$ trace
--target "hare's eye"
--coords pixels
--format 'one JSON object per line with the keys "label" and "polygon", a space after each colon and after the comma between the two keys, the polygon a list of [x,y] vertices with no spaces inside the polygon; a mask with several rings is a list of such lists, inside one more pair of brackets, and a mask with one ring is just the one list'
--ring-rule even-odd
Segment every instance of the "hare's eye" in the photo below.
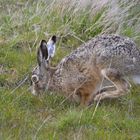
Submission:
{"label": "hare's eye", "polygon": [[39,80],[38,76],[34,74],[33,76],[32,74],[31,80],[33,83],[37,83]]}

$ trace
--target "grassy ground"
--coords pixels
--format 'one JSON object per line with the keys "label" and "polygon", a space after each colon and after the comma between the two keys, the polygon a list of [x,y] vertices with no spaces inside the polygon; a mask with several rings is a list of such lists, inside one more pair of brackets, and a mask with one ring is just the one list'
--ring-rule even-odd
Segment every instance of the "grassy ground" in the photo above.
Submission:
{"label": "grassy ground", "polygon": [[32,69],[36,64],[36,49],[38,46],[41,39],[47,39],[54,34],[58,36],[57,49],[57,53],[53,61],[54,66],[66,55],[82,43],[95,36],[102,33],[117,33],[131,37],[140,47],[140,5],[138,0],[125,2],[125,0],[120,1],[116,0],[111,1],[107,0],[94,1],[90,2],[90,0],[57,0],[51,1],[41,0],[17,0],[0,0],[0,80],[0,140],[16,140],[20,139],[26,140],[30,139],[37,140],[58,140],[56,139],[69,140],[73,139],[76,140],[115,140],[122,139],[120,140],[133,139],[135,140],[140,139],[140,86],[133,86],[131,93],[127,96],[114,100],[107,100],[101,103],[98,107],[94,105],[90,108],[82,108],[78,106],[78,104],[71,103],[63,98],[63,97],[46,92],[44,96],[38,98],[30,94],[28,90],[30,85],[29,77]]}

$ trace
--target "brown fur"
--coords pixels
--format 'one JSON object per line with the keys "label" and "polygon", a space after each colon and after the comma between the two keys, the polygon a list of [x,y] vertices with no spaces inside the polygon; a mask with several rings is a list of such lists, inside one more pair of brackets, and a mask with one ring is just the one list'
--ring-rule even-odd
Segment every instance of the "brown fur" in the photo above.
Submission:
{"label": "brown fur", "polygon": [[[62,61],[58,64],[56,68],[51,68],[47,62],[43,61],[41,62],[47,63],[41,66],[32,72],[37,76],[39,80],[38,82],[40,83],[41,89],[47,88],[48,90],[57,91],[70,98],[76,100],[80,100],[81,105],[89,105],[93,100],[98,101],[107,98],[116,98],[126,94],[130,88],[130,84],[126,81],[125,77],[136,74],[140,75],[140,50],[136,47],[135,43],[128,38],[115,35],[101,35],[94,38],[87,42],[88,43],[83,44],[69,55],[62,59]],[[102,87],[102,83],[105,79],[110,82],[114,86]],[[38,92],[37,88],[38,88],[34,82],[32,88],[35,94]],[[42,78],[38,75],[43,75],[43,78]]]}

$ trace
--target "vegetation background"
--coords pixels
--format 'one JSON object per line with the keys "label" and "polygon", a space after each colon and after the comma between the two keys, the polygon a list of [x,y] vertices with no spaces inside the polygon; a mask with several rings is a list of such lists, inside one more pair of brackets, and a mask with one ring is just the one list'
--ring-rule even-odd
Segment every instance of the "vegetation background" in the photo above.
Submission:
{"label": "vegetation background", "polygon": [[106,33],[116,33],[121,35],[128,36],[134,40],[140,48],[140,0],[0,0],[0,140],[70,140],[127,140],[136,140],[140,139],[140,86],[133,86],[131,93],[127,96],[114,100],[107,100],[102,102],[99,106],[95,105],[90,108],[81,108],[76,104],[70,102],[58,94],[46,92],[43,96],[39,98],[31,95],[29,91],[30,83],[29,79],[32,69],[36,64],[36,49],[39,45],[40,40],[45,39],[47,40],[50,36],[55,34],[58,38],[57,47],[57,53],[52,63],[55,65],[65,56],[81,44],[86,41],[99,34]]}

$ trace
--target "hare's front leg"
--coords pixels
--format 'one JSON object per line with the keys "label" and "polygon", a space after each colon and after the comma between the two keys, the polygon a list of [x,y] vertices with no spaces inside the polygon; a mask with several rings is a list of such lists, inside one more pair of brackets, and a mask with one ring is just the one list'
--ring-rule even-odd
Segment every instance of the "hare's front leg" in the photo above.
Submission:
{"label": "hare's front leg", "polygon": [[94,93],[96,93],[97,86],[99,85],[100,80],[93,78],[95,79],[90,78],[84,82],[77,90],[76,88],[74,95],[75,93],[78,97],[79,95],[80,101],[80,105],[82,106],[86,106],[90,105],[93,99]]}
{"label": "hare's front leg", "polygon": [[114,85],[115,89],[115,90],[110,91],[110,88],[107,89],[107,88],[99,94],[98,94],[94,97],[94,101],[103,100],[101,99],[110,98],[116,98],[121,96],[127,94],[130,88],[130,85],[129,84],[116,69],[113,69],[109,68],[107,69],[103,69],[101,72],[105,79],[106,78],[108,80]]}

